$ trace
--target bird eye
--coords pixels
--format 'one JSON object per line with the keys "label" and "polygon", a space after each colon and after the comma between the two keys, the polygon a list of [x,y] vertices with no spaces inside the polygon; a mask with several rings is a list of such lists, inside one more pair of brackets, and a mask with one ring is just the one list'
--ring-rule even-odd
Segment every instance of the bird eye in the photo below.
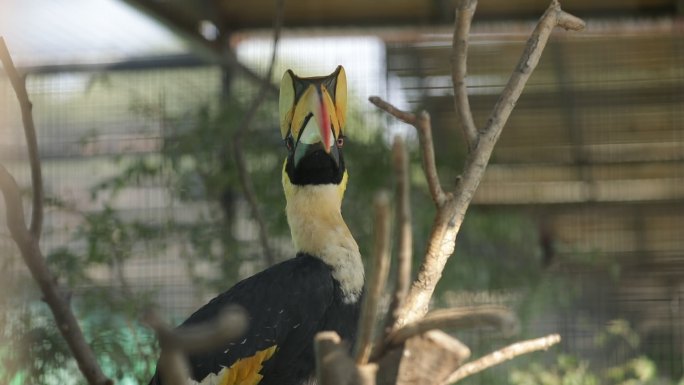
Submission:
{"label": "bird eye", "polygon": [[294,143],[293,144],[293,139],[291,135],[288,135],[285,139],[284,141],[286,146],[289,151],[292,151]]}
{"label": "bird eye", "polygon": [[337,140],[337,142],[336,140],[337,146],[338,148],[342,148],[344,144],[344,137],[340,136]]}

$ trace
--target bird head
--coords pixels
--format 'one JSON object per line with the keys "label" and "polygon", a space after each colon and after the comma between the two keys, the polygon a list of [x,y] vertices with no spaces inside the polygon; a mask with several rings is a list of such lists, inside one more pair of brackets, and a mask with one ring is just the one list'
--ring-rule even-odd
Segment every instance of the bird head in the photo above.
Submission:
{"label": "bird head", "polygon": [[283,170],[283,182],[287,193],[294,186],[325,185],[331,184],[338,185],[342,194],[346,184],[346,170],[342,150],[344,142],[344,129],[346,113],[347,92],[346,75],[342,66],[338,66],[331,75],[316,77],[299,77],[290,70],[286,71],[281,81],[279,106],[281,134],[288,151]]}

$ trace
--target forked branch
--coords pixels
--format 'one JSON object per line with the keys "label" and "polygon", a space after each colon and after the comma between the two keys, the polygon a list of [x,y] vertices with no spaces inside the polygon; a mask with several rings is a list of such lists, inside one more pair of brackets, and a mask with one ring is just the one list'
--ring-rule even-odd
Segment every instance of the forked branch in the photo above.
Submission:
{"label": "forked branch", "polygon": [[579,31],[585,26],[583,21],[561,10],[559,1],[553,0],[527,41],[526,47],[515,69],[492,111],[484,129],[473,131],[472,116],[465,91],[465,52],[470,21],[476,5],[476,0],[464,0],[460,6],[455,29],[454,56],[452,60],[455,91],[455,105],[461,118],[470,151],[469,151],[461,177],[454,193],[444,193],[440,185],[434,162],[434,150],[432,145],[430,121],[428,115],[422,112],[417,116],[409,112],[402,111],[377,97],[371,97],[370,102],[399,119],[414,126],[418,130],[423,156],[423,165],[431,194],[438,208],[420,270],[402,307],[395,328],[420,318],[427,313],[429,302],[448,258],[453,254],[456,237],[464,218],[467,209],[484,174],[485,169],[495,145],[510,114],[531,74],[535,69],[552,30],[556,26]]}
{"label": "forked branch", "polygon": [[425,173],[429,188],[433,201],[438,208],[442,207],[446,201],[448,197],[444,192],[440,183],[435,161],[434,149],[430,116],[426,111],[422,111],[417,115],[399,109],[387,102],[376,96],[370,96],[369,101],[381,109],[398,119],[415,127],[418,134],[421,150],[423,169]]}

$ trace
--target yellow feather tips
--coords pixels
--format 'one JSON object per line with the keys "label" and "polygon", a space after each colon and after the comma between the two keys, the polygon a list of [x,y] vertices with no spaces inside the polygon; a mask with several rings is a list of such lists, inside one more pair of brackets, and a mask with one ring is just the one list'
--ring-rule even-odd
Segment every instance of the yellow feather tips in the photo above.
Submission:
{"label": "yellow feather tips", "polygon": [[307,102],[312,96],[320,90],[322,97],[322,101],[330,115],[330,120],[333,126],[335,137],[339,137],[345,126],[347,105],[347,82],[345,70],[341,65],[332,74],[323,77],[299,78],[291,70],[287,70],[282,77],[280,85],[279,110],[279,124],[283,140],[290,131],[293,137],[297,138],[305,119],[312,112]]}
{"label": "yellow feather tips", "polygon": [[237,360],[234,364],[227,368],[222,369],[223,374],[221,376],[218,385],[257,385],[263,377],[259,372],[261,371],[264,362],[272,357],[276,350],[277,346],[274,345],[266,349],[259,351],[253,356]]}

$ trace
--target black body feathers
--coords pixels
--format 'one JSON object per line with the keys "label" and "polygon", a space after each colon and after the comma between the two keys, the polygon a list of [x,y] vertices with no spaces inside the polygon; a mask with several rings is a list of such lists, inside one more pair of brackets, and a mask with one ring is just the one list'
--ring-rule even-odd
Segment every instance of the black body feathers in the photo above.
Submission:
{"label": "black body feathers", "polygon": [[[274,355],[264,362],[260,374],[264,376],[259,385],[298,385],[306,383],[314,373],[313,338],[318,331],[335,330],[344,340],[353,341],[355,337],[360,301],[352,304],[344,303],[339,283],[333,278],[331,267],[315,257],[300,253],[296,258],[282,262],[240,282],[202,307],[187,319],[182,325],[199,323],[215,317],[226,306],[233,304],[241,305],[249,314],[249,329],[242,338],[214,351],[189,357],[192,378],[199,383],[210,373],[217,373],[224,367],[229,367],[239,359],[253,356],[258,352],[276,346]],[[156,373],[150,384],[161,384]]]}

